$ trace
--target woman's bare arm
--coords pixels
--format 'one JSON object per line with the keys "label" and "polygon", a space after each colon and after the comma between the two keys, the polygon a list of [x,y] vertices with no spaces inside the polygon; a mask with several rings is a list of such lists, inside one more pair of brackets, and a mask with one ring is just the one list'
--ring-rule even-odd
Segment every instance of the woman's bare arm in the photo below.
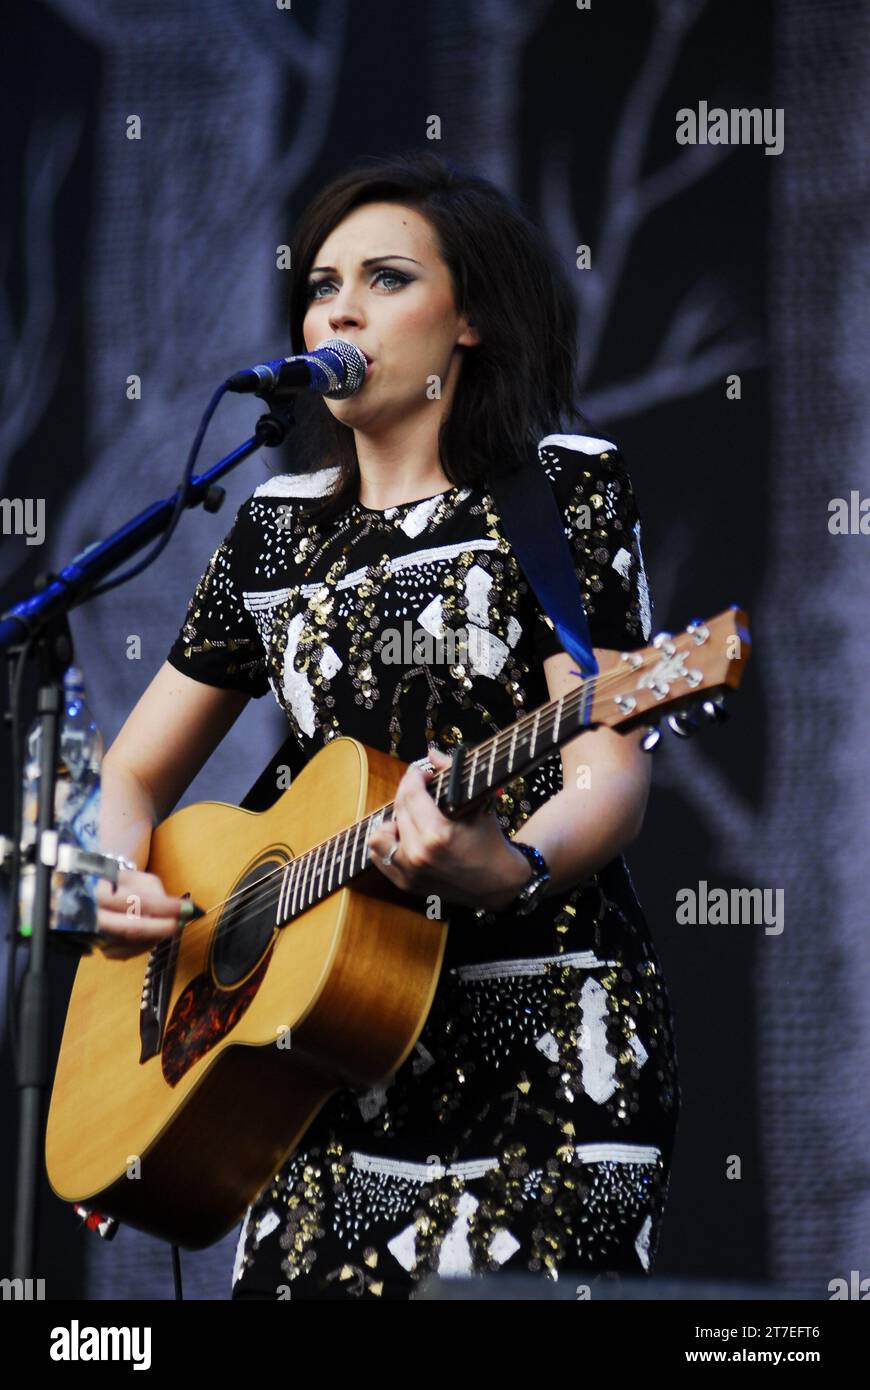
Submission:
{"label": "woman's bare arm", "polygon": [[[567,742],[560,751],[563,771],[563,790],[545,802],[521,828],[515,839],[538,846],[551,868],[551,892],[557,892],[581,881],[604,866],[640,834],[650,788],[652,759],[640,749],[643,728],[622,735],[603,725]],[[581,681],[570,673],[577,667],[568,654],[560,652],[543,661],[550,699],[555,699],[579,687]],[[610,649],[595,649],[600,675],[619,664],[620,654]]]}
{"label": "woman's bare arm", "polygon": [[[166,661],[136,704],[105,755],[103,766],[137,804],[147,804],[155,824],[166,817],[240,715],[250,697],[240,692],[212,687],[182,674]],[[108,821],[114,821],[114,808],[109,808]]]}
{"label": "woman's bare arm", "polygon": [[[104,757],[102,766],[100,840],[103,851],[128,857],[137,864],[139,872],[123,870],[114,892],[106,879],[100,882],[98,925],[115,944],[106,953],[121,956],[141,950],[178,930],[181,899],[167,893],[157,876],[144,872],[149,856],[152,830],[167,816],[244,709],[249,697],[240,692],[216,688],[186,677],[166,661],[146,689]],[[137,905],[131,918],[130,901]]]}

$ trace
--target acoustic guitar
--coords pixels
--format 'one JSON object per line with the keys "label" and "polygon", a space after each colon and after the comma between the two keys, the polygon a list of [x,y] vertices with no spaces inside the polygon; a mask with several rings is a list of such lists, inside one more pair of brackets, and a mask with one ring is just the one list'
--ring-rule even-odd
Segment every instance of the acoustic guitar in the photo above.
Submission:
{"label": "acoustic guitar", "polygon": [[[410,1054],[423,1028],[439,980],[449,921],[428,915],[426,900],[399,893],[369,860],[369,836],[390,814],[406,763],[341,736],[319,751],[270,809],[257,813],[214,801],[190,805],[172,814],[153,831],[149,864],[171,894],[189,893],[203,911],[175,936],[128,960],[107,959],[98,950],[80,960],[69,1004],[47,1121],[45,1165],[54,1192],[64,1201],[81,1204],[191,1250],[214,1243],[239,1222],[250,1202],[293,1152],[321,1107],[341,1087],[364,1090],[386,1081]],[[724,717],[724,693],[739,685],[750,646],[747,615],[733,606],[708,622],[692,622],[681,635],[660,634],[643,650],[621,654],[619,662],[478,745],[454,749],[452,765],[427,784],[440,810],[451,817],[468,814],[586,729],[605,724],[620,732],[650,724],[645,742],[654,742],[662,714],[677,734],[696,728],[695,705],[710,719]]]}

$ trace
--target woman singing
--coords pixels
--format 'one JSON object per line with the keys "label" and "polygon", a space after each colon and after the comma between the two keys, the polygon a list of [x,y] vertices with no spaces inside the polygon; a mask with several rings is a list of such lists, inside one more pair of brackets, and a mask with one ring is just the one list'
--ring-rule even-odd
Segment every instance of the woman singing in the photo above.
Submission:
{"label": "woman singing", "polygon": [[[319,193],[295,227],[291,316],[293,351],[303,351],[334,335],[356,343],[370,363],[362,389],[345,400],[299,397],[294,441],[307,471],[273,475],[257,486],[204,570],[176,642],[104,759],[103,846],[135,860],[113,894],[104,882],[99,923],[113,937],[109,952],[127,954],[179,929],[181,901],[145,870],[152,827],[165,818],[250,699],[272,691],[287,719],[294,774],[330,740],[347,735],[409,763],[395,797],[396,815],[371,838],[374,865],[400,890],[437,899],[450,921],[446,954],[432,1008],[416,1046],[387,1084],[365,1091],[341,1089],[321,1109],[298,1148],[246,1212],[233,1271],[233,1298],[408,1299],[426,1274],[532,1273],[581,1285],[609,1274],[649,1274],[658,1245],[680,1103],[666,985],[621,852],[641,831],[651,767],[638,739],[601,726],[574,739],[471,818],[448,820],[425,789],[460,741],[471,747],[578,685],[575,669],[523,575],[486,483],[521,452],[538,460],[555,493],[601,672],[650,640],[650,608],[632,483],[616,443],[591,432],[575,401],[576,326],[572,292],[530,222],[493,186],[428,155],[358,164]],[[421,660],[413,635],[461,632],[474,638],[453,660]],[[130,891],[142,899],[142,919],[133,927],[123,908]]]}

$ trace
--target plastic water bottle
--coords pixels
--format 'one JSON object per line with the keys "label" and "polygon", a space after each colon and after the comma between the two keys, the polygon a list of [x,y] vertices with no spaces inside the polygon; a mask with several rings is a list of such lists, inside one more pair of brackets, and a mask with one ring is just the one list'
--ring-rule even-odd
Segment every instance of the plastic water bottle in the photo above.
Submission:
{"label": "plastic water bottle", "polygon": [[[65,674],[63,707],[60,715],[59,752],[55,797],[55,822],[59,844],[69,843],[90,851],[99,851],[100,775],[104,742],[88,708],[81,670],[71,665]],[[69,939],[97,931],[97,891],[98,875],[54,872],[52,878],[52,906],[51,929]],[[23,786],[23,844],[36,846],[41,736],[41,725],[34,721],[27,738]],[[29,865],[22,871],[20,898],[20,933],[27,937],[31,934],[36,865]]]}

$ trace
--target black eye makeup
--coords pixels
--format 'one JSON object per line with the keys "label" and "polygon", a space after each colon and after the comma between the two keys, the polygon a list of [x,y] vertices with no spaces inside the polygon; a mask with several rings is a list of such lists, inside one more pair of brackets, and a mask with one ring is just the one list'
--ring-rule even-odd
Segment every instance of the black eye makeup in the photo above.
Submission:
{"label": "black eye makeup", "polygon": [[[388,266],[383,266],[376,271],[373,279],[373,283],[381,277],[397,282],[393,288],[384,287],[385,293],[394,293],[404,285],[412,281],[414,277]],[[335,283],[328,278],[322,278],[309,280],[306,290],[306,298],[308,302],[326,297],[318,293],[321,286]]]}

